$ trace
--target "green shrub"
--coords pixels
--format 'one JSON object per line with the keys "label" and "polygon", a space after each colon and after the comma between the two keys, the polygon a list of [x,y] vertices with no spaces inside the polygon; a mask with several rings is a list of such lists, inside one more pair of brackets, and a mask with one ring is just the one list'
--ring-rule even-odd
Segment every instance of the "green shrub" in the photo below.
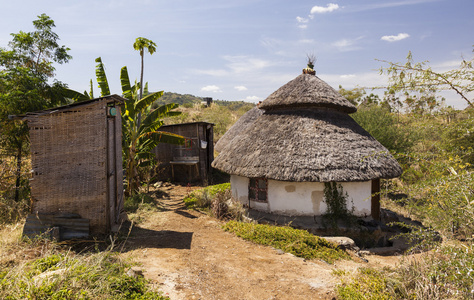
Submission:
{"label": "green shrub", "polygon": [[389,293],[386,275],[384,272],[369,268],[361,268],[356,276],[348,283],[342,285],[337,288],[337,292],[339,299],[362,300],[368,299],[379,300],[385,300],[396,299]]}
{"label": "green shrub", "polygon": [[230,190],[230,183],[224,183],[222,184],[214,185],[199,189],[192,192],[187,196],[183,199],[185,203],[188,208],[210,208],[213,199],[215,199],[217,194],[222,194],[226,193],[226,191]]}
{"label": "green shrub", "polygon": [[344,251],[337,248],[335,244],[329,242],[317,236],[311,234],[304,230],[300,230],[289,227],[282,227],[250,223],[245,223],[234,221],[229,221],[223,226],[223,230],[231,232],[244,239],[254,242],[258,244],[267,245],[277,248],[303,258],[311,259],[316,258],[321,259],[329,263],[339,259],[350,259],[349,255]]}
{"label": "green shrub", "polygon": [[146,207],[151,208],[156,207],[156,202],[150,195],[143,193],[139,193],[132,196],[128,197],[127,197],[124,203],[124,209],[128,212],[133,213],[137,211],[140,208]]}

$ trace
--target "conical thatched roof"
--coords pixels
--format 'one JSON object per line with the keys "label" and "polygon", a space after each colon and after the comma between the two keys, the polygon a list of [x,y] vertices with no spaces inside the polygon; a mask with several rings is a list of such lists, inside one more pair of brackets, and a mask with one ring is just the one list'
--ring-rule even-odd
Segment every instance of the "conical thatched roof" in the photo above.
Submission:
{"label": "conical thatched roof", "polygon": [[352,113],[357,111],[357,108],[329,85],[314,75],[308,74],[302,74],[297,77],[280,88],[269,96],[266,100],[262,102],[259,108],[266,110],[275,109],[281,109],[289,107],[293,109],[297,107],[324,107],[333,108],[348,113]]}
{"label": "conical thatched roof", "polygon": [[[284,181],[309,182],[329,182],[364,181],[379,178],[393,178],[401,175],[402,171],[398,163],[385,148],[353,120],[347,113],[357,110],[352,104],[314,75],[303,74],[283,86],[267,98],[258,108],[266,109],[264,113],[227,143],[212,165],[225,172],[250,178],[261,177]],[[322,92],[327,90],[328,96]]]}
{"label": "conical thatched roof", "polygon": [[214,148],[217,152],[221,152],[224,147],[232,141],[232,139],[244,130],[253,123],[256,119],[262,115],[264,111],[260,109],[256,106],[248,111],[243,115],[237,121],[219,140],[216,144]]}

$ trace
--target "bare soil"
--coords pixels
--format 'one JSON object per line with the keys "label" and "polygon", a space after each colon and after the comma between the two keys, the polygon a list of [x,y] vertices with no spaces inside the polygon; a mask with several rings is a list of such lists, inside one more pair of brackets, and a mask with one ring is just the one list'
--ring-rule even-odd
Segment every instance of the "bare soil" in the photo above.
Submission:
{"label": "bare soil", "polygon": [[223,223],[201,212],[186,209],[182,200],[189,191],[190,187],[169,185],[159,189],[165,196],[160,200],[164,211],[149,214],[144,222],[134,226],[127,240],[124,255],[141,264],[144,276],[172,299],[334,299],[334,287],[340,282],[340,278],[334,274],[334,270],[343,270],[350,274],[360,267],[374,267],[393,266],[400,260],[401,256],[381,256],[371,255],[366,257],[368,263],[356,257],[350,261],[344,260],[331,265],[319,260],[305,260],[267,246],[258,245],[244,240],[220,229]]}

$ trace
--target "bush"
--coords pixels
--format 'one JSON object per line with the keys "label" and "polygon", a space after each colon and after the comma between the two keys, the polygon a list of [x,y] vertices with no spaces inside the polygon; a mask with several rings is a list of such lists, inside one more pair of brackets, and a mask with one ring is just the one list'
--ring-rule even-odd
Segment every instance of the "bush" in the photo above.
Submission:
{"label": "bush", "polygon": [[404,158],[407,162],[404,166],[405,171],[402,177],[405,184],[397,190],[410,196],[401,203],[409,213],[424,223],[424,225],[442,233],[445,238],[471,239],[474,234],[474,174],[469,163],[464,163],[460,157],[444,152],[439,153],[413,154]]}
{"label": "bush", "polygon": [[230,190],[230,183],[224,183],[222,184],[214,185],[203,188],[192,192],[187,196],[183,199],[185,203],[188,208],[211,208],[212,200],[216,198],[216,195],[220,194],[224,194]]}
{"label": "bush", "polygon": [[377,270],[369,268],[362,268],[355,276],[348,280],[343,280],[342,284],[336,289],[340,299],[471,299],[474,292],[474,247],[471,243],[468,247],[464,245],[442,247],[433,252],[424,254],[418,258],[406,259],[395,269],[389,269]]}
{"label": "bush", "polygon": [[409,151],[413,145],[415,140],[415,135],[413,130],[410,126],[406,126],[397,120],[397,117],[390,112],[387,108],[378,105],[372,104],[365,106],[359,106],[358,111],[350,116],[357,122],[357,123],[367,131],[386,148],[391,151],[405,153]]}
{"label": "bush", "polygon": [[126,212],[132,213],[136,212],[139,208],[147,208],[151,209],[155,207],[156,207],[156,201],[150,196],[144,193],[140,193],[129,197],[127,197],[124,203],[124,208]]}

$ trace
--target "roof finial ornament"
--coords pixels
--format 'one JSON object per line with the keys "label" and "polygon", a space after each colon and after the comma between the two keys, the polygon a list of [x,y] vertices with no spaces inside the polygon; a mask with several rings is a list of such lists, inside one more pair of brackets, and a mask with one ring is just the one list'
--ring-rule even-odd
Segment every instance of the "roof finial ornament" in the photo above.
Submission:
{"label": "roof finial ornament", "polygon": [[316,60],[316,58],[314,54],[307,54],[307,59],[308,61],[307,66],[308,67],[303,69],[303,74],[306,74],[315,75],[316,73],[314,69],[314,63]]}

